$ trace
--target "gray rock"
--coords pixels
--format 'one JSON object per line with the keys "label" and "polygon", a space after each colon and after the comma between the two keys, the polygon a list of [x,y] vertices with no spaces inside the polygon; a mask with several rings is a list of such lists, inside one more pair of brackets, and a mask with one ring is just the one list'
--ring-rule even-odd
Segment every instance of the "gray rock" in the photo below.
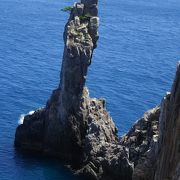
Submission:
{"label": "gray rock", "polygon": [[98,32],[99,22],[97,4],[98,0],[81,0],[81,3],[75,3],[69,19],[65,27],[64,36],[64,51],[60,77],[60,82],[58,88],[54,90],[45,107],[34,112],[33,114],[25,116],[23,124],[17,127],[15,137],[15,146],[22,150],[41,153],[41,154],[55,156],[69,163],[76,175],[82,176],[86,179],[103,180],[162,180],[166,179],[179,180],[180,176],[180,111],[180,65],[178,65],[176,76],[171,92],[166,95],[161,105],[151,110],[147,111],[141,119],[137,121],[127,134],[120,138],[117,135],[117,129],[110,115],[106,110],[106,103],[104,99],[90,98],[88,90],[85,85],[88,68],[91,63],[93,52],[96,47],[96,44],[99,37]]}
{"label": "gray rock", "polygon": [[[15,139],[15,146],[21,149],[36,152],[41,152],[42,154],[55,156],[68,162],[78,175],[84,176],[87,179],[119,179],[117,178],[131,179],[133,168],[133,164],[129,162],[128,152],[123,146],[119,145],[117,133],[117,129],[112,119],[106,110],[104,99],[90,98],[88,90],[85,85],[88,67],[91,63],[93,53],[98,37],[99,18],[97,16],[97,1],[91,1],[82,1],[82,3],[75,3],[68,22],[65,27],[64,36],[64,42],[65,44],[61,71],[59,87],[53,91],[52,95],[48,101],[45,108],[37,111],[34,114],[26,116],[23,124],[17,127]],[[88,15],[90,14],[90,18],[82,19],[81,14]]]}
{"label": "gray rock", "polygon": [[155,125],[158,126],[160,113],[160,108],[158,105],[157,107],[151,110],[147,111],[141,119],[137,121],[128,133],[121,138],[121,144],[129,148],[130,154],[130,160],[135,163],[136,166],[141,156],[143,156],[146,151],[149,150],[151,140],[152,140],[154,134],[158,134],[158,131],[154,131],[153,128]]}
{"label": "gray rock", "polygon": [[[166,179],[179,180],[180,178],[180,153],[179,149],[180,135],[180,120],[179,116],[180,106],[179,102],[180,98],[180,64],[178,64],[176,75],[171,91],[171,93],[167,93],[162,102],[160,108],[158,107],[152,110],[145,113],[144,117],[137,122],[133,127],[121,140],[121,144],[129,147],[130,155],[130,160],[134,162],[135,166],[132,177],[133,180],[162,180]],[[138,140],[132,141],[132,138],[135,139],[134,136],[136,134],[137,140],[140,132],[142,137]]]}
{"label": "gray rock", "polygon": [[98,4],[98,0],[81,0],[81,4],[82,2],[85,6],[90,7],[93,5],[97,5]]}
{"label": "gray rock", "polygon": [[156,180],[163,179],[174,179],[179,180],[180,178],[180,173],[176,173],[180,171],[180,150],[179,146],[180,142],[180,106],[179,101],[180,103],[180,63],[179,61],[177,68],[176,75],[171,91],[171,93],[168,93],[163,100],[161,106],[162,110],[161,111],[159,127],[159,136],[156,148],[157,149],[156,156],[157,157],[155,165],[156,166],[155,171],[155,175],[154,179]]}
{"label": "gray rock", "polygon": [[74,7],[74,11],[73,12],[74,16],[82,16],[84,12],[84,4],[82,3],[75,3]]}
{"label": "gray rock", "polygon": [[84,14],[92,17],[94,16],[98,16],[98,8],[96,4],[93,5],[89,7],[87,6],[85,6],[84,10]]}

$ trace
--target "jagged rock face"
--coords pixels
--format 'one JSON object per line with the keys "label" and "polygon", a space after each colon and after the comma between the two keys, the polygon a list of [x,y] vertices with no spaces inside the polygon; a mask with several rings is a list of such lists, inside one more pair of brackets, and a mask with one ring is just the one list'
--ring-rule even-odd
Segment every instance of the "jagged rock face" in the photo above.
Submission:
{"label": "jagged rock face", "polygon": [[[47,106],[46,111],[46,117],[50,117],[46,119],[46,127],[45,141],[48,148],[47,152],[55,149],[60,153],[63,158],[68,159],[72,159],[76,158],[76,161],[81,161],[84,155],[82,147],[83,147],[84,140],[87,129],[88,116],[89,110],[92,105],[87,101],[83,109],[82,104],[84,93],[85,92],[84,88],[88,67],[91,63],[93,51],[96,46],[96,42],[98,39],[98,33],[99,19],[96,13],[86,15],[89,8],[92,10],[97,8],[97,2],[93,1],[90,4],[85,1],[81,3],[75,3],[68,22],[65,27],[64,37],[64,41],[65,45],[59,87],[54,93],[50,99]],[[113,127],[108,131],[112,131],[115,127],[113,123]],[[70,130],[69,134],[67,132]],[[109,121],[110,123],[113,121]],[[80,158],[78,154],[81,156]]]}
{"label": "jagged rock face", "polygon": [[84,146],[85,157],[82,168],[77,171],[76,174],[84,176],[89,179],[115,180],[122,179],[126,180],[130,180],[133,170],[133,163],[129,163],[129,154],[128,149],[122,146],[118,143],[117,130],[110,116],[105,109],[105,99],[99,99],[91,98],[87,95],[83,97],[83,108],[85,111],[87,105],[90,107],[88,111],[90,111],[86,115],[88,120],[87,124],[88,124],[87,132],[85,137]]}
{"label": "jagged rock face", "polygon": [[146,112],[143,117],[136,122],[133,126],[128,133],[121,138],[120,143],[124,146],[129,148],[129,160],[134,163],[135,168],[134,169],[132,177],[133,180],[153,180],[154,165],[155,159],[154,153],[155,149],[155,145],[157,142],[158,135],[159,133],[158,128],[160,112],[160,107],[158,106]]}
{"label": "jagged rock face", "polygon": [[[67,159],[72,159],[72,157],[66,157],[66,154],[73,156],[71,150],[75,153],[79,151],[81,152],[82,140],[85,135],[87,123],[83,116],[83,112],[81,110],[81,106],[82,96],[86,78],[88,66],[90,65],[94,48],[96,47],[96,42],[98,39],[98,33],[99,19],[97,16],[97,1],[84,1],[81,3],[75,3],[70,15],[68,22],[65,27],[64,36],[64,42],[65,44],[61,71],[60,82],[58,89],[54,91],[52,95],[42,113],[40,111],[36,111],[34,116],[38,118],[29,117],[32,121],[29,123],[36,129],[37,122],[40,124],[38,128],[40,128],[43,133],[44,140],[41,137],[41,142],[37,141],[42,144],[45,152],[50,154],[50,151],[54,151]],[[20,146],[24,146],[20,141],[20,137],[21,131],[18,127],[16,134],[15,144]],[[30,145],[32,139],[24,138],[24,141]],[[26,129],[28,126],[24,123],[21,127],[21,129]],[[32,130],[25,132],[29,138]],[[43,116],[43,118],[39,118],[39,116]],[[73,130],[68,133],[66,133],[70,130]],[[25,117],[25,123],[27,118]]]}
{"label": "jagged rock face", "polygon": [[[165,179],[174,180],[179,180],[180,176],[180,150],[179,146],[180,142],[180,103],[180,64],[178,64],[176,75],[172,88],[171,93],[167,93],[162,102],[160,108],[158,107],[147,112],[142,119],[139,120],[128,133],[121,139],[121,143],[127,147],[129,147],[130,155],[130,160],[134,162],[135,168],[132,177],[133,180],[167,180]],[[141,131],[141,137],[138,141],[139,133]]]}
{"label": "jagged rock face", "polygon": [[157,142],[158,130],[159,119],[160,113],[160,108],[159,106],[146,112],[142,118],[135,123],[128,133],[121,138],[120,143],[129,148],[130,154],[130,160],[135,163],[135,167],[138,163],[138,162],[142,155],[144,155],[149,149],[151,143],[153,142]]}
{"label": "jagged rock face", "polygon": [[155,175],[154,179],[157,180],[162,179],[166,179],[179,180],[180,178],[180,61],[177,67],[176,76],[170,94],[167,94],[162,103],[162,109],[160,118],[160,122],[159,127],[160,125],[159,135],[157,158],[155,173]]}
{"label": "jagged rock face", "polygon": [[89,157],[87,161],[83,164],[82,168],[76,172],[76,174],[81,175],[87,179],[92,179],[99,180],[97,179],[106,180],[120,180],[118,179],[127,180],[132,180],[133,166],[134,168],[133,163],[129,162],[129,158],[128,153],[129,155],[128,149],[116,143],[115,144],[111,143],[106,143],[102,144],[94,142],[93,146],[94,148],[92,149],[96,152],[90,152],[92,153]]}
{"label": "jagged rock face", "polygon": [[23,124],[19,125],[16,130],[15,141],[15,145],[25,150],[33,151],[37,151],[41,152],[43,148],[44,130],[43,126],[44,128],[45,110],[43,109],[39,109],[31,115],[28,115],[24,117],[24,121]]}
{"label": "jagged rock face", "polygon": [[59,86],[52,94],[45,107],[34,112],[33,114],[25,116],[23,124],[17,127],[15,138],[15,146],[23,150],[34,152],[39,152],[45,155],[51,155],[67,161],[75,171],[75,174],[82,176],[86,179],[99,180],[161,180],[170,179],[175,180],[179,180],[180,176],[180,116],[179,112],[180,108],[180,65],[178,65],[176,76],[171,93],[166,96],[160,106],[146,112],[142,118],[138,120],[128,133],[118,140],[117,129],[112,119],[106,110],[105,101],[104,99],[89,98],[89,92],[85,85],[88,67],[91,63],[93,52],[97,45],[99,20],[98,16],[97,0],[81,0],[81,3],[75,3],[71,12],[69,20],[65,27],[64,36],[64,51]]}
{"label": "jagged rock face", "polygon": [[128,149],[121,146],[118,142],[117,130],[112,119],[106,110],[104,99],[90,98],[88,90],[85,86],[86,78],[88,67],[91,63],[92,56],[99,36],[98,31],[99,22],[97,4],[97,0],[82,0],[81,3],[75,3],[71,12],[69,20],[65,27],[64,36],[64,43],[65,43],[59,87],[53,91],[52,95],[48,101],[45,108],[38,110],[33,114],[29,115],[24,118],[24,123],[18,127],[16,131],[15,142],[15,146],[25,150],[34,151],[38,151],[44,154],[56,156],[70,163],[72,168],[76,170],[76,174],[84,176],[88,179],[118,179],[120,178],[130,180],[133,170],[133,164],[128,161]]}

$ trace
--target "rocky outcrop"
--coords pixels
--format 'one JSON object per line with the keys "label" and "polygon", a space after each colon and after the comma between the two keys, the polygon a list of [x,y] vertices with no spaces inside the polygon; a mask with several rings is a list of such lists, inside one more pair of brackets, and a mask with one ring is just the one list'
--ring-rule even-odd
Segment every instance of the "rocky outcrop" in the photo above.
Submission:
{"label": "rocky outcrop", "polygon": [[158,141],[159,131],[159,125],[160,107],[158,106],[146,112],[142,118],[136,122],[134,126],[131,129],[126,135],[122,137],[121,142],[123,145],[129,148],[130,155],[130,161],[134,162],[134,166],[135,166],[132,177],[133,180],[152,180],[154,179],[154,175],[156,156],[157,150],[156,146]]}
{"label": "rocky outcrop", "polygon": [[98,0],[81,0],[81,3],[75,3],[71,11],[69,19],[65,27],[64,36],[64,50],[59,87],[54,90],[45,107],[37,110],[32,114],[26,115],[22,124],[17,127],[15,137],[15,146],[22,150],[40,153],[44,155],[49,155],[57,157],[69,163],[75,174],[84,177],[84,179],[119,180],[161,180],[168,179],[177,180],[180,176],[180,152],[179,148],[180,132],[180,117],[179,113],[180,105],[178,102],[180,101],[180,66],[178,65],[177,73],[171,93],[166,96],[161,105],[151,110],[147,111],[141,119],[137,121],[127,134],[120,138],[117,135],[117,129],[112,119],[106,109],[106,103],[104,99],[90,98],[88,89],[85,84],[88,68],[91,63],[94,49],[97,47],[99,20],[98,15]]}
{"label": "rocky outcrop", "polygon": [[159,119],[160,113],[160,107],[158,106],[146,112],[142,118],[136,122],[127,134],[122,137],[120,141],[122,145],[129,148],[129,157],[130,161],[134,162],[135,167],[139,162],[140,161],[142,156],[148,151],[150,146],[155,142],[157,142],[157,138],[159,133],[158,130]]}
{"label": "rocky outcrop", "polygon": [[159,121],[159,137],[157,147],[157,153],[156,157],[157,157],[155,165],[155,174],[154,179],[157,180],[162,179],[166,179],[179,180],[180,178],[180,63],[179,61],[177,68],[176,75],[171,91],[171,93],[168,93],[164,99],[163,99],[161,107],[161,113]]}
{"label": "rocky outcrop", "polygon": [[53,155],[69,163],[76,174],[91,179],[118,179],[120,178],[130,180],[133,170],[133,163],[129,163],[129,154],[128,149],[120,145],[118,141],[117,130],[110,116],[106,110],[104,99],[89,98],[89,92],[85,85],[88,67],[91,63],[93,52],[97,45],[99,20],[98,16],[97,0],[82,0],[81,3],[75,3],[71,11],[69,20],[65,27],[64,36],[64,43],[65,43],[59,87],[53,91],[52,95],[48,101],[45,108],[40,109],[36,111],[31,115],[25,116],[23,124],[22,124],[17,128],[15,138],[15,146],[23,150],[39,152],[46,155]]}
{"label": "rocky outcrop", "polygon": [[129,148],[130,156],[130,161],[134,162],[134,166],[135,166],[132,177],[133,180],[180,180],[180,102],[180,62],[179,62],[174,82],[170,93],[169,93],[164,97],[160,106],[153,109],[145,113],[145,114],[132,128],[127,134],[123,136],[121,140],[121,144]]}

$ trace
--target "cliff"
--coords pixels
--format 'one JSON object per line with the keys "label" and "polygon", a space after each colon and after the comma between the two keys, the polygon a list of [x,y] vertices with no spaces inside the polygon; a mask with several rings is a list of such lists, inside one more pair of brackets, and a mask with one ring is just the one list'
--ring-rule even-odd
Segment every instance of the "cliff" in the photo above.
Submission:
{"label": "cliff", "polygon": [[162,102],[161,108],[161,112],[159,122],[159,135],[157,147],[157,152],[156,157],[157,157],[155,165],[155,180],[162,179],[174,179],[172,180],[180,179],[180,63],[179,61],[177,68],[176,75],[171,91],[171,93],[168,93],[164,98]]}
{"label": "cliff", "polygon": [[135,166],[132,177],[133,180],[180,180],[180,102],[180,63],[179,61],[177,68],[175,79],[170,92],[164,97],[160,106],[153,109],[145,113],[144,117],[139,120],[126,135],[122,138],[121,143],[129,148],[130,154],[130,161],[133,161]]}
{"label": "cliff", "polygon": [[54,156],[70,164],[76,175],[82,176],[86,179],[121,180],[128,180],[132,179],[145,180],[151,179],[158,180],[169,178],[170,179],[178,180],[180,171],[179,142],[180,133],[179,110],[180,87],[179,86],[180,68],[178,64],[177,73],[171,93],[166,96],[161,105],[145,113],[143,117],[138,121],[135,124],[127,134],[120,138],[117,135],[117,129],[112,119],[106,110],[106,103],[104,99],[90,98],[88,89],[85,84],[88,68],[91,63],[94,49],[97,47],[99,22],[98,13],[98,0],[81,0],[81,3],[75,3],[71,11],[69,19],[65,27],[64,34],[64,51],[59,86],[52,94],[47,102],[46,107],[36,110],[33,114],[25,116],[23,123],[17,127],[15,137],[15,144],[16,148],[26,151],[42,153],[40,154]]}

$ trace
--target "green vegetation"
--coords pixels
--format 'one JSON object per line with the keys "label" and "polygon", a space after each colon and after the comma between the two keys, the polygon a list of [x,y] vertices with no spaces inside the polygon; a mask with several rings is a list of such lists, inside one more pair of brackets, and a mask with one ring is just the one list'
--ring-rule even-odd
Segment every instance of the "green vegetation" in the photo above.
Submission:
{"label": "green vegetation", "polygon": [[92,17],[91,16],[90,14],[87,14],[83,16],[79,16],[80,20],[88,20]]}
{"label": "green vegetation", "polygon": [[[89,20],[92,16],[88,13],[89,14],[79,16],[79,18],[81,21],[85,21]],[[73,7],[69,6],[67,6],[62,9],[60,10],[64,12],[69,12],[70,13],[72,11]]]}
{"label": "green vegetation", "polygon": [[72,12],[70,11],[74,8],[70,6],[67,6],[62,9],[61,10],[61,11],[66,12]]}

